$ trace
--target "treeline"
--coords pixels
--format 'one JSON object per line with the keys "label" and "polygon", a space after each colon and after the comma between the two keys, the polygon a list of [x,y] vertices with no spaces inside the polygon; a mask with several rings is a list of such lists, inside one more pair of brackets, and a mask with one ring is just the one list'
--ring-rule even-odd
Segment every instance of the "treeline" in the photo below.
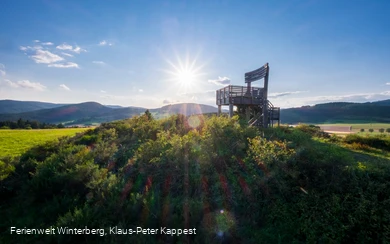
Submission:
{"label": "treeline", "polygon": [[0,129],[50,129],[61,128],[65,128],[65,127],[62,123],[58,124],[42,123],[38,121],[34,121],[24,120],[20,118],[19,120],[15,121],[0,121]]}

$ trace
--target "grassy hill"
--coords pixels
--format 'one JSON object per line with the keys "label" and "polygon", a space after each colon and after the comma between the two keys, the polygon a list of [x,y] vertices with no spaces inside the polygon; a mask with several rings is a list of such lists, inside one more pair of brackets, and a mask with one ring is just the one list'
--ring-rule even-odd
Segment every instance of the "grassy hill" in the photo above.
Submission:
{"label": "grassy hill", "polygon": [[[385,136],[370,137],[348,136],[343,139],[327,136],[315,127],[301,126],[294,128],[270,128],[262,133],[254,128],[239,123],[237,118],[212,117],[208,119],[198,116],[188,118],[178,115],[159,120],[154,120],[145,115],[130,119],[108,123],[79,135],[42,145],[28,151],[19,158],[0,160],[0,216],[1,243],[222,243],[385,243],[390,241],[390,156],[389,152],[390,138]],[[18,228],[57,228],[61,227],[99,229],[98,234],[48,235],[9,235],[11,226]],[[158,229],[156,234],[113,234],[110,229],[126,231],[138,228]],[[195,233],[186,235],[167,233],[167,229],[196,229]]]}
{"label": "grassy hill", "polygon": [[351,103],[343,102],[320,104],[312,106],[304,106],[299,108],[281,109],[281,119],[282,123],[287,123],[291,124],[300,123],[368,123],[390,123],[390,100],[384,100],[386,101],[381,101],[369,103]]}

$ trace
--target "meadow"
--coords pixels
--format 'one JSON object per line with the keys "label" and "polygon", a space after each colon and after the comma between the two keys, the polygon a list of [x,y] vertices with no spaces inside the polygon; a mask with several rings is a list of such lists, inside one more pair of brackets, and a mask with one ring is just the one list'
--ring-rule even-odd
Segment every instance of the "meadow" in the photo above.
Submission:
{"label": "meadow", "polygon": [[10,130],[4,129],[0,130],[0,157],[13,156],[18,156],[29,149],[35,146],[39,145],[48,141],[52,141],[64,136],[73,136],[77,133],[84,132],[88,128],[63,128],[61,129],[48,129],[26,130]]}

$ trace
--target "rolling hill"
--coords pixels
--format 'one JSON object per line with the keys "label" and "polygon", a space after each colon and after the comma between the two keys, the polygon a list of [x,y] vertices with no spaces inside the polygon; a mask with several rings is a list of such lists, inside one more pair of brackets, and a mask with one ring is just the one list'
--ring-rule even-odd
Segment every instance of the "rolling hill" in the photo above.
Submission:
{"label": "rolling hill", "polygon": [[377,102],[361,103],[340,102],[320,104],[312,106],[304,106],[299,108],[281,109],[281,122],[290,124],[299,123],[341,123],[345,122],[354,123],[390,123],[390,100],[386,100]]}
{"label": "rolling hill", "polygon": [[26,101],[6,100],[0,100],[0,114],[15,113],[21,113],[26,112],[35,111],[43,109],[47,109],[59,107],[66,105],[67,104],[59,104],[43,102],[31,101]]}
{"label": "rolling hill", "polygon": [[[21,118],[25,120],[37,120],[41,122],[53,123],[80,124],[101,123],[128,118],[142,113],[148,108],[136,107],[122,107],[113,105],[109,106],[93,102],[67,105],[37,102],[30,102],[6,100],[0,101],[0,121],[10,120],[15,121]],[[312,106],[305,106],[297,108],[281,109],[281,122],[290,124],[301,123],[341,123],[345,122],[352,123],[390,123],[390,100],[363,103],[339,102],[319,104]],[[149,109],[155,118],[160,118],[175,114],[183,114],[187,116],[194,114],[198,114],[217,113],[217,108],[212,106],[192,103],[181,103],[168,105],[158,108]],[[24,111],[26,112],[15,113],[15,111]]]}
{"label": "rolling hill", "polygon": [[[35,120],[48,123],[64,123],[69,125],[76,124],[85,124],[106,122],[128,118],[141,113],[145,112],[146,108],[138,107],[114,107],[105,106],[95,102],[87,102],[78,104],[66,105],[58,107],[27,112],[19,113],[6,113],[0,114],[0,121],[10,120],[11,121],[15,121],[21,118],[25,120]],[[168,105],[160,108],[150,109],[154,116],[158,118],[165,117],[170,115],[179,113],[187,115],[206,113],[213,113],[217,112],[217,108],[207,105],[203,105],[191,103],[183,103],[181,104]],[[30,102],[25,102],[28,107]],[[23,103],[21,101],[19,105]]]}

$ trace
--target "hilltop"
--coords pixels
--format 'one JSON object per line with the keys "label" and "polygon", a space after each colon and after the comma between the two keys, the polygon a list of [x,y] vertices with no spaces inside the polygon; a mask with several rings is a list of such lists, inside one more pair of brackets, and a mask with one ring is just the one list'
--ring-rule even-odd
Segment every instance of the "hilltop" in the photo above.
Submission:
{"label": "hilltop", "polygon": [[[195,116],[190,119],[180,114],[158,120],[153,119],[147,114],[129,119],[107,123],[70,138],[65,138],[32,148],[19,157],[0,159],[0,231],[0,243],[381,243],[390,240],[390,168],[389,152],[390,138],[383,135],[372,137],[349,135],[344,138],[331,137],[313,126],[306,126],[270,128],[262,133],[258,129],[242,124],[236,116],[232,118]],[[17,228],[56,228],[99,229],[102,234],[44,235],[9,235],[10,226]],[[125,231],[139,227],[159,230],[157,234],[145,235],[140,234],[125,235],[111,234],[110,228]],[[196,229],[196,235],[171,235],[160,232],[163,227],[167,229]]]}

